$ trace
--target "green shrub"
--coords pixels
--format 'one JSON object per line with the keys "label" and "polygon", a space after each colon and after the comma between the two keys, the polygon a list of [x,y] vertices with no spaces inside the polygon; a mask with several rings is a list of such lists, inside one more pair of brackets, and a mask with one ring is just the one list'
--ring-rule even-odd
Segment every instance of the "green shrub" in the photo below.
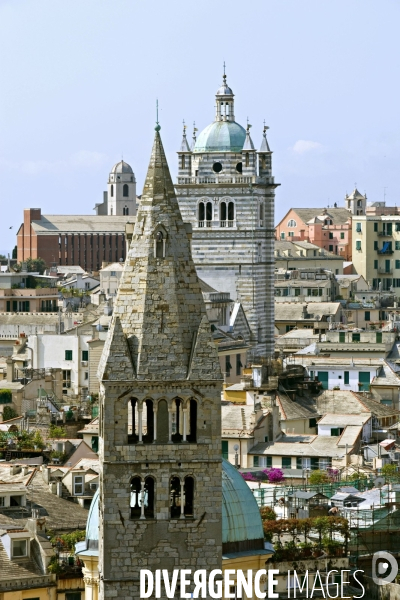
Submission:
{"label": "green shrub", "polygon": [[0,392],[0,404],[4,404],[11,403],[12,401],[12,391],[9,389],[1,389]]}
{"label": "green shrub", "polygon": [[57,439],[66,437],[66,431],[64,427],[51,424],[49,430],[49,438]]}
{"label": "green shrub", "polygon": [[309,483],[312,484],[319,484],[328,483],[329,479],[328,474],[324,471],[318,470],[314,470],[316,471],[312,471],[309,477]]}
{"label": "green shrub", "polygon": [[16,411],[11,407],[9,406],[5,406],[3,410],[3,420],[6,421],[17,417],[18,415]]}

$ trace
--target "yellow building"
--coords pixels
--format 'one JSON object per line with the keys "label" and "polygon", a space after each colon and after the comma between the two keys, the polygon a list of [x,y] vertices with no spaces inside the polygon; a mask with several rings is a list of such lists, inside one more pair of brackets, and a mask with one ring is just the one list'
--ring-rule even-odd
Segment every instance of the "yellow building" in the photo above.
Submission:
{"label": "yellow building", "polygon": [[352,224],[352,242],[353,246],[352,253],[353,266],[356,273],[363,276],[366,281],[371,285],[373,290],[380,291],[389,291],[392,287],[395,292],[400,288],[400,215],[381,215],[365,216],[361,215],[354,217]]}

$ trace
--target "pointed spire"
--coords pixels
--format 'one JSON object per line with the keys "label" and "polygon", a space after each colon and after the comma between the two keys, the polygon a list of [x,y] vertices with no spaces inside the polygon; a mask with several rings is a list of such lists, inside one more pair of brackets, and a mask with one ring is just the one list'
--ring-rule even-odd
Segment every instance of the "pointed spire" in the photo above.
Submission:
{"label": "pointed spire", "polygon": [[[120,320],[123,333],[127,340],[137,380],[154,381],[174,381],[187,379],[192,357],[194,356],[193,345],[201,326],[201,336],[207,338],[207,326],[203,324],[206,313],[199,282],[191,255],[190,244],[180,211],[160,135],[156,130],[150,161],[130,247],[114,307],[115,320]],[[102,364],[112,364],[115,334],[103,351]],[[198,372],[205,372],[211,360],[199,357],[196,361]],[[221,379],[216,346],[214,346],[216,370],[208,378]],[[212,340],[211,328],[208,323],[208,340]],[[104,377],[108,370],[103,369]]]}
{"label": "pointed spire", "polygon": [[265,121],[264,120],[263,137],[261,145],[260,150],[259,152],[263,153],[264,152],[271,152],[269,146],[266,135],[266,133],[269,128],[269,127],[265,125]]}
{"label": "pointed spire", "polygon": [[187,141],[186,132],[186,128],[185,121],[183,121],[183,136],[180,149],[180,152],[190,152],[190,149]]}
{"label": "pointed spire", "polygon": [[[100,380],[125,380],[129,381],[135,378],[135,374],[127,341],[123,331],[119,317],[117,316],[113,320],[105,345],[104,351],[98,369],[98,376]],[[112,352],[109,351],[112,347]]]}
{"label": "pointed spire", "polygon": [[198,130],[195,126],[195,122],[193,122],[193,133],[192,140],[191,151],[193,152],[194,149],[196,144],[197,139],[196,137],[196,133]]}
{"label": "pointed spire", "polygon": [[255,150],[253,142],[250,135],[250,130],[251,126],[248,121],[248,118],[247,120],[247,124],[246,137],[245,142],[243,147],[243,151],[248,151]]}

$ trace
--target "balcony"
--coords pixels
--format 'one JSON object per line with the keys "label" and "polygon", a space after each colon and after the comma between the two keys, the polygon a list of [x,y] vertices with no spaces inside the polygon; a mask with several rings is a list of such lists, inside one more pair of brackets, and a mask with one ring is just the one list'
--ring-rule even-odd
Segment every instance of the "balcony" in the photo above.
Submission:
{"label": "balcony", "polygon": [[234,225],[234,221],[232,220],[221,220],[220,223],[220,227],[233,227]]}
{"label": "balcony", "polygon": [[210,227],[212,226],[212,221],[208,220],[206,221],[198,221],[198,226],[199,228]]}
{"label": "balcony", "polygon": [[392,255],[394,251],[390,242],[385,242],[382,248],[377,248],[377,253],[381,255]]}
{"label": "balcony", "polygon": [[385,274],[390,275],[388,274],[393,274],[393,270],[392,268],[386,269],[388,268],[378,268],[378,274]]}
{"label": "balcony", "polygon": [[392,237],[393,235],[393,234],[392,230],[387,231],[385,230],[381,231],[378,231],[377,234],[380,237]]}

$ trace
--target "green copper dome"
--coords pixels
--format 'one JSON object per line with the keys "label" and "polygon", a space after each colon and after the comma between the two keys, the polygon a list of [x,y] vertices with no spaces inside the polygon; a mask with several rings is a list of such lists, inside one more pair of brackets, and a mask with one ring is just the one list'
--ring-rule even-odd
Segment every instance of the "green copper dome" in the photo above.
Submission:
{"label": "green copper dome", "polygon": [[246,130],[240,125],[233,121],[215,121],[203,130],[198,137],[193,151],[194,153],[213,152],[241,152],[246,138]]}
{"label": "green copper dome", "polygon": [[223,459],[222,464],[222,494],[223,498],[222,509],[222,538],[223,544],[253,540],[263,540],[264,536],[262,522],[259,509],[256,501],[249,487],[236,468],[227,461]]}

